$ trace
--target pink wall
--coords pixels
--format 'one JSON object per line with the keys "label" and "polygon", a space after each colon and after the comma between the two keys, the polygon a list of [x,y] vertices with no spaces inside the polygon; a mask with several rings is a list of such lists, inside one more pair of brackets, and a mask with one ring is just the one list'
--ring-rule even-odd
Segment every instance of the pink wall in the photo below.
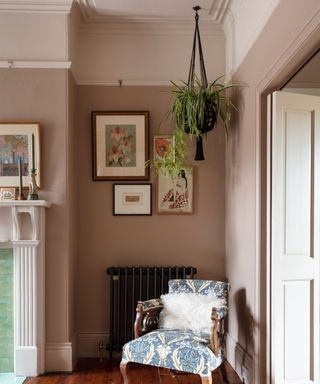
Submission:
{"label": "pink wall", "polygon": [[40,198],[52,202],[52,207],[47,210],[46,259],[46,342],[64,342],[69,341],[69,335],[70,299],[68,295],[70,281],[69,272],[69,258],[71,250],[70,235],[70,196],[69,191],[67,151],[68,145],[67,134],[68,128],[67,111],[68,107],[67,92],[68,71],[62,70],[0,69],[0,121],[40,121],[41,144],[42,188],[39,193]]}
{"label": "pink wall", "polygon": [[[232,285],[229,307],[228,352],[228,359],[242,377],[243,368],[249,371],[248,383],[266,382],[267,355],[266,332],[266,273],[265,214],[265,170],[263,162],[266,152],[265,132],[266,128],[266,100],[260,93],[266,94],[280,88],[284,83],[319,43],[320,3],[315,0],[304,2],[293,0],[280,2],[258,39],[234,75],[233,81],[247,85],[239,94],[238,103],[239,113],[232,123],[230,138],[226,153],[226,275]],[[260,165],[260,152],[263,160]],[[258,244],[261,240],[261,250]]]}
{"label": "pink wall", "polygon": [[[209,134],[205,150],[206,154],[206,161],[197,164],[193,162],[195,169],[194,215],[157,215],[153,204],[153,215],[149,217],[113,217],[112,212],[112,182],[92,182],[91,119],[91,110],[148,110],[150,114],[150,144],[152,134],[157,133],[161,119],[170,106],[171,99],[170,88],[160,87],[123,87],[79,86],[77,98],[77,142],[78,155],[75,171],[78,177],[78,249],[76,279],[76,316],[77,330],[81,332],[107,332],[107,283],[105,271],[109,265],[193,265],[198,268],[198,278],[225,279],[224,196],[224,172],[225,140],[222,126]],[[160,128],[160,132],[170,133],[169,121]],[[156,179],[152,176],[153,188],[153,197],[155,202]]]}

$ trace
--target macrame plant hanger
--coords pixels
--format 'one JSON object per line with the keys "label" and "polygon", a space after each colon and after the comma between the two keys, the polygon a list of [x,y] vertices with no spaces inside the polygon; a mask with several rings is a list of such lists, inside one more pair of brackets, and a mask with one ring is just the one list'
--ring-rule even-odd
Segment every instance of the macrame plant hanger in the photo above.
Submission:
{"label": "macrame plant hanger", "polygon": [[[188,79],[188,89],[194,89],[195,83],[195,60],[197,45],[198,41],[199,58],[200,66],[200,76],[201,86],[206,87],[208,86],[208,82],[205,67],[203,54],[201,41],[199,27],[199,17],[198,12],[201,8],[200,6],[196,6],[192,8],[195,12],[195,29],[193,43],[192,53],[189,72]],[[195,160],[204,160],[203,147],[203,143],[202,136],[197,137],[196,150]],[[205,131],[201,133],[206,133]]]}

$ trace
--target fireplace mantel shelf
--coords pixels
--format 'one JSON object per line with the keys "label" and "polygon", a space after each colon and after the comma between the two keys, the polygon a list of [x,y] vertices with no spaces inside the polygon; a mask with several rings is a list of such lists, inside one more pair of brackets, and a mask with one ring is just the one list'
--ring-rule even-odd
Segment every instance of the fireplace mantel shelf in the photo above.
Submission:
{"label": "fireplace mantel shelf", "polygon": [[23,206],[37,206],[49,208],[51,205],[51,203],[44,200],[26,200],[18,201],[20,200],[15,200],[13,201],[0,201],[0,207],[4,207]]}

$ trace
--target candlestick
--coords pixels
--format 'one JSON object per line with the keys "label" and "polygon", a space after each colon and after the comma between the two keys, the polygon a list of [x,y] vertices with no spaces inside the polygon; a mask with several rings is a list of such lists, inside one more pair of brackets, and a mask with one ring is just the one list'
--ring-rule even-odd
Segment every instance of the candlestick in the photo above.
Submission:
{"label": "candlestick", "polygon": [[19,179],[19,195],[23,194],[22,193],[23,184],[22,179],[22,160],[20,156],[18,159],[18,163]]}
{"label": "candlestick", "polygon": [[34,135],[32,132],[32,170],[35,170],[35,155],[34,140]]}
{"label": "candlestick", "polygon": [[19,157],[18,162],[19,180],[19,193],[17,199],[20,200],[25,200],[25,198],[23,194],[23,190],[22,167],[22,161],[21,157]]}

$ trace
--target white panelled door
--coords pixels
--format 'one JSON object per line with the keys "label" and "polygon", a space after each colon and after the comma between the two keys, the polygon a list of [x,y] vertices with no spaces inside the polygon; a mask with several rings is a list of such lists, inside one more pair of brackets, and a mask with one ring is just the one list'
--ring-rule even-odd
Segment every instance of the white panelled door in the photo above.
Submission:
{"label": "white panelled door", "polygon": [[319,249],[320,187],[320,97],[281,92],[273,93],[272,122],[272,157],[271,234],[271,359],[272,384],[294,384],[319,383]]}

